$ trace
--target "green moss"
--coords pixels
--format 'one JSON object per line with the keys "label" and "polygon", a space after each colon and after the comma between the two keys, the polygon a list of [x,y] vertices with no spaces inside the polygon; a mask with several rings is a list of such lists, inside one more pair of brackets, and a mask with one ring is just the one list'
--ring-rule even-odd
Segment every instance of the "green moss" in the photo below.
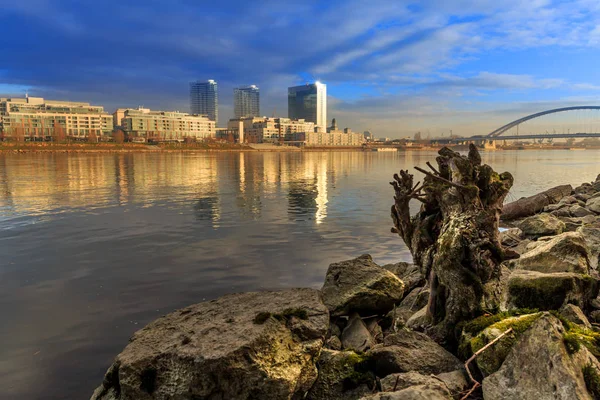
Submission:
{"label": "green moss", "polygon": [[561,313],[556,310],[551,310],[550,313],[555,317],[560,320],[560,321],[565,329],[568,331],[572,328],[572,326],[571,322],[566,319]]}
{"label": "green moss", "polygon": [[[568,336],[568,340],[571,342],[576,341],[581,345],[584,345],[595,357],[600,357],[600,333],[598,333],[589,329],[581,327],[575,324],[571,324],[570,328],[563,337]],[[566,349],[571,353],[569,348]]]}
{"label": "green moss", "polygon": [[570,333],[564,333],[563,336],[563,342],[568,353],[570,354],[574,354],[579,351],[581,346],[578,338],[576,334]]}
{"label": "green moss", "polygon": [[308,313],[306,310],[298,308],[295,309],[289,308],[282,311],[281,313],[273,314],[269,312],[261,312],[257,313],[253,321],[256,324],[264,324],[268,319],[272,317],[280,321],[286,321],[293,317],[303,320],[308,320]]}
{"label": "green moss", "polygon": [[510,296],[516,306],[532,306],[541,310],[550,310],[560,308],[563,304],[568,293],[576,289],[577,283],[572,277],[563,277],[562,279],[554,276],[541,276],[534,279],[514,279],[511,283],[509,289]]}
{"label": "green moss", "polygon": [[506,318],[487,327],[487,330],[480,333],[469,341],[470,351],[473,353],[481,349],[491,341],[495,339],[495,335],[489,332],[505,332],[512,327],[512,332],[504,336],[492,346],[478,356],[477,363],[482,372],[487,375],[493,373],[499,369],[513,346],[516,342],[522,333],[529,329],[534,322],[541,316],[541,313],[531,314]]}
{"label": "green moss", "polygon": [[465,332],[472,335],[475,335],[492,325],[503,320],[511,317],[529,314],[537,313],[538,309],[520,308],[521,309],[516,309],[505,312],[501,312],[493,315],[485,315],[477,318],[465,324],[463,330]]}
{"label": "green moss", "polygon": [[583,367],[582,371],[585,383],[588,391],[594,400],[600,400],[600,376],[597,370],[592,363],[588,363]]}

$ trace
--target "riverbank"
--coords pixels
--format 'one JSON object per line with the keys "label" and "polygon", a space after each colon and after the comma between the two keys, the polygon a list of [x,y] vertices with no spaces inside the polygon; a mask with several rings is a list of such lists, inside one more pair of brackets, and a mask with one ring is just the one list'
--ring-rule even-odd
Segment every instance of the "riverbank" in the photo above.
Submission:
{"label": "riverbank", "polygon": [[[7,153],[17,154],[22,153],[46,153],[50,152],[63,153],[131,153],[154,152],[392,152],[396,151],[405,152],[425,152],[438,151],[442,146],[404,146],[368,147],[358,146],[352,147],[328,146],[318,147],[314,146],[300,148],[293,146],[281,146],[262,144],[238,144],[214,142],[208,143],[180,144],[161,144],[153,145],[134,143],[125,143],[121,144],[113,143],[62,143],[58,144],[48,143],[27,143],[17,144],[8,142],[0,143],[0,154]],[[600,147],[533,146],[507,146],[494,149],[486,149],[482,151],[524,150],[599,150]],[[457,151],[468,151],[468,145],[457,145],[449,147]]]}
{"label": "riverbank", "polygon": [[[477,312],[459,314],[460,321],[447,329],[439,322],[462,304],[437,268],[431,276],[426,266],[402,262],[378,266],[369,255],[330,264],[321,290],[306,288],[233,294],[180,309],[154,321],[134,335],[124,350],[119,354],[91,398],[95,400],[180,398],[283,399],[305,398],[314,400],[339,399],[359,400],[435,399],[593,399],[600,395],[600,310],[598,262],[600,247],[600,180],[563,192],[539,213],[511,223],[516,227],[499,235],[496,228],[469,236],[470,221],[462,221],[459,216],[443,220],[442,235],[435,237],[437,231],[425,232],[435,240],[433,251],[446,257],[431,257],[435,269],[448,258],[465,255],[465,264],[440,265],[455,274],[486,256],[485,266],[494,266],[493,274],[470,271],[469,279],[460,282],[486,294]],[[441,191],[443,200],[468,203],[462,196],[449,196],[464,188],[466,196],[479,194],[460,183],[430,173],[429,178],[441,182],[434,186],[428,180],[424,195],[411,182],[405,182],[409,192],[396,187],[396,202],[401,202],[403,193],[427,198]],[[463,168],[468,160],[476,176],[492,178],[492,195],[498,190],[496,179],[512,184],[511,174],[494,174],[474,150],[468,157],[452,154]],[[454,233],[463,240],[448,243]],[[403,228],[400,214],[393,221]],[[485,285],[476,284],[484,275]],[[417,215],[410,223],[428,215]],[[405,172],[396,181],[408,178]],[[427,281],[432,275],[440,280]]]}

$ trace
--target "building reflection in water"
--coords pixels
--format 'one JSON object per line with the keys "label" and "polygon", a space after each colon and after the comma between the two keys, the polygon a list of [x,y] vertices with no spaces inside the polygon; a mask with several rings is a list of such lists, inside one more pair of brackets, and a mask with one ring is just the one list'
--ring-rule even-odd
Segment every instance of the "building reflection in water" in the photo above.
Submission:
{"label": "building reflection in water", "polygon": [[[194,154],[178,153],[156,154],[40,154],[0,155],[0,210],[3,219],[22,215],[53,214],[76,208],[88,210],[110,207],[127,207],[178,206],[182,203],[192,203],[191,211],[198,221],[211,221],[213,228],[220,227],[224,212],[236,212],[239,216],[258,220],[266,210],[271,218],[285,218],[286,213],[290,220],[313,220],[320,225],[327,217],[329,186],[338,174],[344,175],[354,159],[325,153],[260,153]],[[287,207],[280,200],[287,197]]]}

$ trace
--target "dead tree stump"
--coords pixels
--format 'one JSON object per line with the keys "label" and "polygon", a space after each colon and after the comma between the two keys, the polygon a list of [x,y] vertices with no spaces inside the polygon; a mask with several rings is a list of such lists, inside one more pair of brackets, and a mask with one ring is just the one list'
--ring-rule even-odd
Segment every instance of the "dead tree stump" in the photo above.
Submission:
{"label": "dead tree stump", "polygon": [[[435,339],[452,347],[455,343],[455,328],[460,322],[474,318],[493,302],[493,294],[487,289],[502,277],[500,263],[511,256],[504,251],[499,239],[499,221],[504,199],[513,185],[513,177],[508,171],[498,175],[490,166],[481,163],[481,158],[475,146],[471,144],[468,156],[463,156],[447,148],[442,148],[437,159],[437,168],[427,162],[430,171],[414,167],[425,175],[422,185],[413,182],[413,176],[406,171],[394,175],[395,203],[390,210],[394,225],[391,231],[399,234],[411,251],[414,261],[428,278],[431,291],[428,307],[428,315],[432,324],[430,333]],[[420,210],[415,216],[410,217],[409,202],[414,199],[422,203]]]}

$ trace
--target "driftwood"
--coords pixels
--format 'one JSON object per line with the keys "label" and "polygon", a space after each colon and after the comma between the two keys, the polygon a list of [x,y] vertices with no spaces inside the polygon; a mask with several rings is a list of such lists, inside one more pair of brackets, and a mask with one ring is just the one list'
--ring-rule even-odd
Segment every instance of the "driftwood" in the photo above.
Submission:
{"label": "driftwood", "polygon": [[[391,210],[394,226],[391,231],[399,234],[410,250],[414,261],[428,279],[430,294],[427,313],[432,325],[429,333],[440,342],[444,342],[450,347],[456,345],[455,327],[459,322],[470,319],[482,313],[484,305],[494,304],[493,290],[486,290],[500,281],[501,273],[500,263],[508,257],[499,240],[498,225],[503,202],[514,181],[510,173],[497,174],[490,166],[481,163],[481,158],[475,146],[471,145],[468,158],[447,148],[442,148],[437,159],[438,168],[428,165],[432,172],[417,167],[425,176],[422,185],[413,183],[413,176],[406,171],[395,174],[392,184],[395,190],[394,203]],[[414,198],[422,203],[420,211],[414,216],[410,216],[409,203]]]}
{"label": "driftwood", "polygon": [[508,221],[533,215],[541,211],[545,206],[559,202],[564,197],[571,194],[573,189],[571,185],[561,185],[529,197],[523,198],[505,205],[502,211],[501,220]]}

